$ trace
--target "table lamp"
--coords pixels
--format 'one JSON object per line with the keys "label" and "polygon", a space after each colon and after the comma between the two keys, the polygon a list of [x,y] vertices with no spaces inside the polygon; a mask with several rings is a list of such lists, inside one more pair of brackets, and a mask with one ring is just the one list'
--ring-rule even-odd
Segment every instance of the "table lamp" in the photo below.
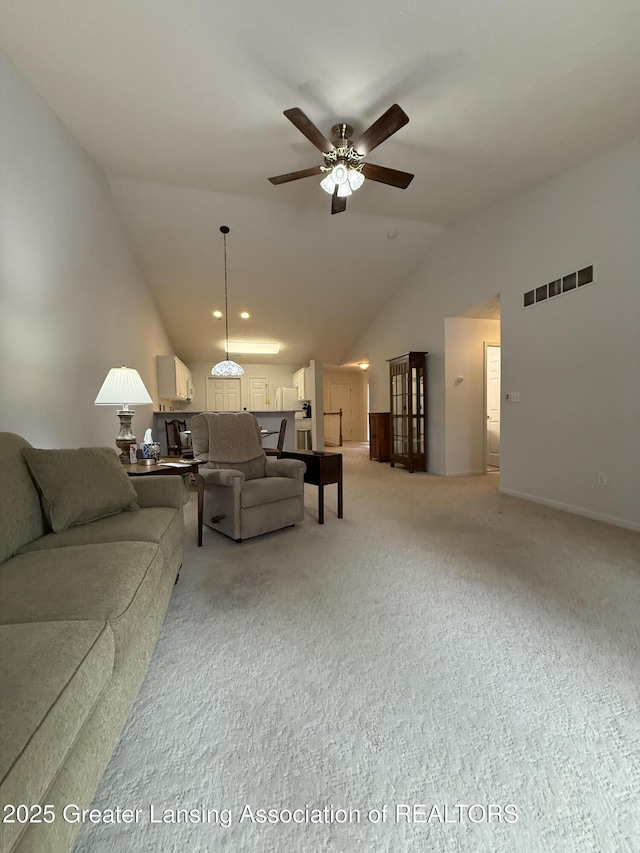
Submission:
{"label": "table lamp", "polygon": [[135,413],[128,405],[149,404],[153,402],[137,370],[123,366],[110,369],[95,400],[94,405],[117,406],[123,407],[116,413],[120,419],[120,431],[115,443],[121,451],[120,460],[123,464],[128,464],[130,460],[130,447],[137,441],[131,430],[132,417]]}

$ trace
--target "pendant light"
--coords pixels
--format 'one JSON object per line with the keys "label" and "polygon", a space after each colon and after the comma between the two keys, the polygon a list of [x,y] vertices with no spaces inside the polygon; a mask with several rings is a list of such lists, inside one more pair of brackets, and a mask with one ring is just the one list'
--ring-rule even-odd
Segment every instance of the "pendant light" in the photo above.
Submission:
{"label": "pendant light", "polygon": [[215,364],[211,370],[211,375],[216,377],[225,378],[234,378],[241,377],[244,373],[243,367],[228,358],[229,337],[228,308],[228,286],[227,263],[227,235],[230,231],[229,227],[223,225],[219,228],[223,235],[224,255],[224,279],[225,301],[225,360]]}

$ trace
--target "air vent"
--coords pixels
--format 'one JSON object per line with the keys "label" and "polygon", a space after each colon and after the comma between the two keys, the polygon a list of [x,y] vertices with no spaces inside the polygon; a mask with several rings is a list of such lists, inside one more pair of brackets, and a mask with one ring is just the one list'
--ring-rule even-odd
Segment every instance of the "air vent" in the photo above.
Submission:
{"label": "air vent", "polygon": [[564,294],[587,285],[595,284],[594,269],[593,264],[576,272],[570,273],[548,283],[528,291],[523,294],[523,307],[527,308],[531,306],[544,301],[551,300]]}

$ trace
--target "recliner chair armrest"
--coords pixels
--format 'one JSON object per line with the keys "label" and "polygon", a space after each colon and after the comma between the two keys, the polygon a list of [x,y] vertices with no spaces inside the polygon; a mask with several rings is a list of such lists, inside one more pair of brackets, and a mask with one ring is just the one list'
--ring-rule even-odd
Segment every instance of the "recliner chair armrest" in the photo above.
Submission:
{"label": "recliner chair armrest", "polygon": [[265,470],[266,476],[271,477],[275,476],[282,477],[288,477],[303,480],[306,467],[305,463],[300,460],[293,459],[273,458],[266,458],[266,466]]}
{"label": "recliner chair armrest", "polygon": [[199,472],[203,478],[205,485],[213,485],[231,487],[235,485],[242,487],[246,476],[242,472],[235,469],[211,469],[201,466]]}

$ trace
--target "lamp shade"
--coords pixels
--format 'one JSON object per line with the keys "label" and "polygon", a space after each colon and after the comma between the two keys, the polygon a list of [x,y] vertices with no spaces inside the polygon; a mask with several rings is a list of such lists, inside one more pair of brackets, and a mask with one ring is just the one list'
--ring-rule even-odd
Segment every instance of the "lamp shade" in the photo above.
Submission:
{"label": "lamp shade", "polygon": [[126,411],[129,405],[144,404],[149,404],[153,402],[137,370],[123,366],[110,369],[93,405],[120,406]]}
{"label": "lamp shade", "polygon": [[213,366],[211,370],[211,375],[223,378],[236,378],[244,375],[244,369],[237,363],[227,359],[220,362]]}
{"label": "lamp shade", "polygon": [[342,163],[338,163],[332,170],[320,183],[321,188],[329,194],[333,194],[336,188],[338,197],[347,197],[361,187],[366,177],[358,169],[350,168],[347,169]]}

